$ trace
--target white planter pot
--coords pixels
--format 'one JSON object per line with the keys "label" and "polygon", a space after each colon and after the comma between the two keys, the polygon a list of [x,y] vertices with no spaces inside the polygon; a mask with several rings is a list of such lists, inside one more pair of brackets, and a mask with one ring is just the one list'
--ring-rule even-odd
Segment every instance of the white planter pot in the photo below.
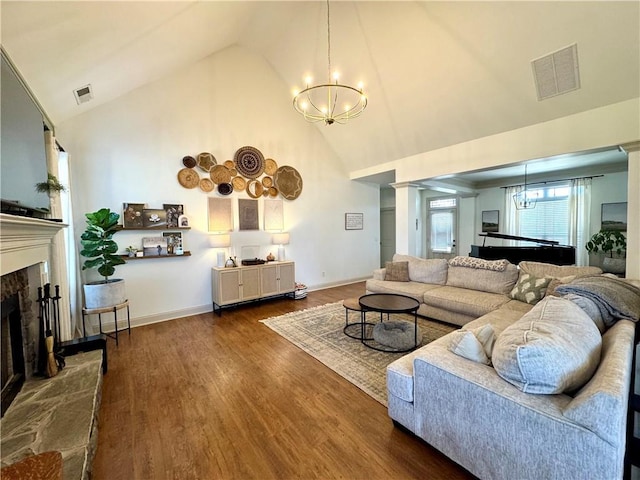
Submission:
{"label": "white planter pot", "polygon": [[612,273],[617,274],[623,274],[626,269],[626,258],[620,258],[604,257],[602,264],[602,268],[604,272]]}
{"label": "white planter pot", "polygon": [[93,282],[84,285],[85,308],[89,309],[94,309],[114,306],[122,303],[127,299],[125,289],[125,284],[124,279],[110,279],[107,284],[103,281]]}

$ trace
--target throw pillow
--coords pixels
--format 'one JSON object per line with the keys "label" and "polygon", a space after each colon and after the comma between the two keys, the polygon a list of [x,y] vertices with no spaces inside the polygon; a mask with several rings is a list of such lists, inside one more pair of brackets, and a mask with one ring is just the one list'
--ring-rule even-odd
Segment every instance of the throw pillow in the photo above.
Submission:
{"label": "throw pillow", "polygon": [[541,301],[520,319],[505,329],[496,340],[492,355],[492,362],[498,375],[525,393],[544,394],[555,394],[574,391],[586,383],[594,373],[600,361],[602,338],[595,324],[582,309],[570,301],[559,297],[550,296]]}
{"label": "throw pillow", "polygon": [[510,298],[534,305],[539,302],[545,295],[548,286],[551,280],[551,277],[545,277],[539,278],[527,273],[521,271],[517,282],[510,293]]}
{"label": "throw pillow", "polygon": [[478,363],[489,365],[495,340],[495,333],[491,324],[487,324],[475,329],[465,330],[458,330],[451,333],[451,340],[449,346],[449,350],[458,355]]}
{"label": "throw pillow", "polygon": [[384,280],[387,281],[409,282],[408,261],[404,261],[402,262],[386,262],[385,267],[386,271]]}

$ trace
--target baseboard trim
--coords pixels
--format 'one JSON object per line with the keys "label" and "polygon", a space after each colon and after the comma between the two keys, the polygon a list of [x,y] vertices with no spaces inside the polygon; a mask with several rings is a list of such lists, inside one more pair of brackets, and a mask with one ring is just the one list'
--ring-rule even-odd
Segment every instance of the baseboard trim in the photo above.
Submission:
{"label": "baseboard trim", "polygon": [[[206,304],[177,310],[139,317],[131,318],[131,327],[133,328],[151,324],[158,323],[184,317],[213,312],[213,304]],[[309,286],[308,287],[309,292],[321,290],[358,283],[364,281],[371,277],[358,278]],[[118,317],[118,331],[127,326],[127,319]],[[113,328],[109,329],[105,328],[105,323],[109,324],[111,319],[103,318],[103,331],[109,333],[114,332]],[[97,319],[94,325],[93,321],[91,324],[97,331],[98,325]]]}

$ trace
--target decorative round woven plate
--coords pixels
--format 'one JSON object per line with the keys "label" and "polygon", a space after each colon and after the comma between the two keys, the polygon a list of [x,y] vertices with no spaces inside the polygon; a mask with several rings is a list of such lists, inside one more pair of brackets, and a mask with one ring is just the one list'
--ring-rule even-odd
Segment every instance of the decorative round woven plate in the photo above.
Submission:
{"label": "decorative round woven plate", "polygon": [[212,168],[210,172],[210,176],[214,183],[218,184],[229,183],[231,180],[231,175],[228,168],[223,165],[217,165]]}
{"label": "decorative round woven plate", "polygon": [[217,163],[215,157],[211,153],[203,152],[198,155],[197,160],[197,164],[200,169],[208,173]]}
{"label": "decorative round woven plate", "polygon": [[180,184],[184,187],[189,189],[196,188],[200,182],[200,178],[197,172],[190,168],[182,168],[178,173],[177,177]]}
{"label": "decorative round woven plate", "polygon": [[222,195],[228,195],[232,193],[233,191],[233,186],[229,183],[220,183],[217,188],[218,192]]}
{"label": "decorative round woven plate", "polygon": [[268,191],[270,197],[275,197],[277,196],[279,192],[277,188],[272,186],[273,187],[270,187]]}
{"label": "decorative round woven plate", "polygon": [[233,167],[235,166],[233,160],[226,160],[223,165],[229,169],[235,168]]}
{"label": "decorative round woven plate", "polygon": [[202,191],[207,192],[211,192],[214,188],[214,183],[211,179],[207,178],[202,178],[201,180],[200,178],[199,186]]}
{"label": "decorative round woven plate", "polygon": [[259,198],[263,193],[263,188],[262,183],[256,180],[251,180],[247,183],[246,190],[247,194],[252,198]]}
{"label": "decorative round woven plate", "polygon": [[283,166],[278,168],[274,176],[274,182],[281,195],[288,200],[294,200],[301,194],[303,186],[303,181],[298,171],[294,168],[290,166]]}
{"label": "decorative round woven plate", "polygon": [[267,176],[262,179],[262,183],[264,187],[268,189],[270,187],[273,185],[273,180],[272,178]]}
{"label": "decorative round woven plate", "polygon": [[277,170],[277,163],[274,159],[268,158],[265,161],[265,173],[268,175],[274,175]]}
{"label": "decorative round woven plate", "polygon": [[232,179],[232,184],[235,190],[244,190],[246,186],[246,182],[244,178],[239,176],[237,176]]}
{"label": "decorative round woven plate", "polygon": [[234,158],[235,169],[236,168],[238,172],[247,178],[254,179],[260,176],[264,171],[265,163],[263,154],[256,148],[249,146],[240,147],[235,153]]}
{"label": "decorative round woven plate", "polygon": [[188,168],[192,168],[196,166],[197,163],[195,158],[191,156],[184,156],[182,160],[183,165]]}

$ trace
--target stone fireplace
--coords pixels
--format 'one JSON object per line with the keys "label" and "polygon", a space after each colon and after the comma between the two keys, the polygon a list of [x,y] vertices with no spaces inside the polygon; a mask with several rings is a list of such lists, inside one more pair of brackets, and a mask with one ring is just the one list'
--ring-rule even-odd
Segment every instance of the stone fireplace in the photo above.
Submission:
{"label": "stone fireplace", "polygon": [[[39,351],[41,346],[37,296],[38,288],[61,276],[61,272],[55,272],[52,268],[60,268],[58,263],[53,260],[54,254],[55,237],[66,225],[56,222],[39,219],[0,214],[0,257],[2,316],[2,414],[19,389],[22,382],[34,376],[38,369]],[[70,331],[70,325],[66,325],[66,332]]]}

